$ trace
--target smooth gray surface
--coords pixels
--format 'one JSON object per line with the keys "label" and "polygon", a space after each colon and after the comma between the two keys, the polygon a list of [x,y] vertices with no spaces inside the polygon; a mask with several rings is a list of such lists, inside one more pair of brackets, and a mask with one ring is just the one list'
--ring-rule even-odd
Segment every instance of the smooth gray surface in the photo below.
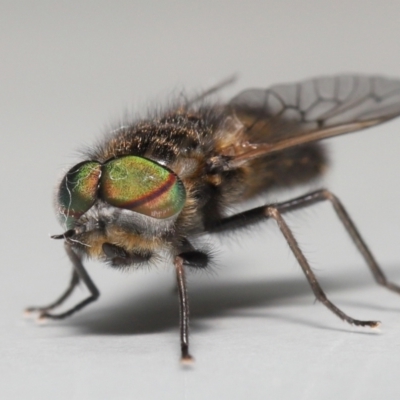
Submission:
{"label": "smooth gray surface", "polygon": [[[173,292],[172,268],[161,265],[157,270],[120,274],[94,262],[87,268],[103,293],[100,301],[69,320],[40,327],[20,317],[24,306],[50,302],[65,287],[71,270],[60,243],[49,241],[48,234],[61,233],[52,210],[53,185],[62,171],[76,161],[74,150],[91,142],[126,113],[134,114],[184,88],[197,92],[234,73],[240,73],[240,82],[223,93],[224,99],[247,87],[265,87],[275,83],[340,72],[358,72],[400,76],[400,3],[396,1],[234,1],[171,2],[93,1],[0,1],[0,67],[1,195],[0,358],[0,399],[339,399],[397,399],[399,395],[400,299],[376,285],[327,205],[297,213],[288,220],[332,300],[353,317],[383,320],[380,332],[352,328],[343,323],[315,301],[298,266],[272,223],[226,242],[214,241],[218,263],[211,274],[191,275],[189,280],[192,310],[191,346],[197,362],[190,371],[179,366],[178,304]],[[399,252],[400,216],[398,183],[400,136],[400,120],[360,133],[330,140],[333,167],[323,182],[343,200],[387,273],[400,283]]]}

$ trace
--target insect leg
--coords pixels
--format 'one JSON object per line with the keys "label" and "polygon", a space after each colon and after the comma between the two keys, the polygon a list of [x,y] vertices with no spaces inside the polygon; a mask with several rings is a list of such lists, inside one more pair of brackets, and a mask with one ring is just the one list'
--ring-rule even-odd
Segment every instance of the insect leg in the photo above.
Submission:
{"label": "insect leg", "polygon": [[317,299],[339,317],[349,323],[354,325],[375,327],[379,325],[379,321],[362,321],[353,319],[344,313],[329,301],[319,284],[309,264],[301,250],[289,227],[282,216],[283,213],[309,206],[321,201],[328,200],[332,203],[336,212],[349,234],[368,264],[376,280],[381,284],[398,293],[399,288],[395,285],[387,281],[383,273],[375,261],[371,253],[339,200],[330,192],[326,190],[320,190],[315,192],[284,202],[273,205],[260,207],[223,219],[216,225],[209,230],[210,233],[236,229],[250,225],[266,218],[273,218],[277,222],[280,229],[302,269]]}
{"label": "insect leg", "polygon": [[181,351],[181,359],[182,363],[191,363],[193,360],[192,356],[189,353],[189,306],[185,275],[184,265],[184,261],[181,257],[177,256],[175,259],[175,264],[179,297],[180,307],[180,329]]}
{"label": "insect leg", "polygon": [[71,280],[67,288],[63,294],[56,300],[52,303],[46,306],[36,307],[30,307],[25,310],[27,314],[39,312],[40,313],[49,311],[63,304],[65,300],[67,300],[79,282],[79,276],[76,271],[77,270],[73,269],[72,274]]}
{"label": "insect leg", "polygon": [[89,290],[91,295],[68,310],[62,313],[56,314],[49,313],[45,311],[40,313],[38,318],[40,322],[41,321],[47,319],[63,319],[70,316],[84,307],[94,301],[98,298],[100,294],[97,288],[92,281],[90,277],[86,271],[82,263],[81,259],[73,250],[70,243],[67,241],[64,242],[66,252],[70,259],[73,265],[74,269],[80,280],[82,280]]}
{"label": "insect leg", "polygon": [[354,243],[366,262],[372,273],[377,283],[395,292],[400,294],[400,287],[392,282],[388,281],[385,275],[372,254],[346,210],[338,198],[332,193],[326,189],[322,189],[298,198],[281,204],[282,209],[281,212],[290,211],[305,206],[311,205],[318,202],[328,200],[332,204],[337,215]]}
{"label": "insect leg", "polygon": [[271,207],[266,207],[265,212],[267,216],[275,219],[281,231],[293,253],[300,265],[317,299],[320,301],[329,309],[340,318],[351,324],[359,326],[364,326],[377,327],[380,323],[377,321],[363,321],[354,319],[343,312],[332,303],[327,297],[319,284],[315,275],[300,248],[290,229],[283,218],[279,210],[278,206],[269,206]]}

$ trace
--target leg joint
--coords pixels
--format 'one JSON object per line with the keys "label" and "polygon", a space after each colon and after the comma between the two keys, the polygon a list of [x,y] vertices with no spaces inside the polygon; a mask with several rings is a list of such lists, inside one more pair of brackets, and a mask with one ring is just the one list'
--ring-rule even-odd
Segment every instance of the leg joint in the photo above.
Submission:
{"label": "leg joint", "polygon": [[277,207],[273,206],[267,206],[265,209],[265,214],[267,217],[271,217],[275,219],[276,221],[279,217],[280,213]]}

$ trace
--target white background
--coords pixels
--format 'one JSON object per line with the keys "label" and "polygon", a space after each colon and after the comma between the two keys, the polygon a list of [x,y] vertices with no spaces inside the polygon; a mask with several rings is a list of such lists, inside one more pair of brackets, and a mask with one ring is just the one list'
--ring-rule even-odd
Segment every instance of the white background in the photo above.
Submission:
{"label": "white background", "polygon": [[[97,263],[88,263],[88,270],[102,292],[100,300],[71,319],[41,327],[21,318],[23,307],[50,302],[66,287],[71,269],[60,242],[51,241],[48,234],[61,233],[52,209],[53,186],[61,172],[77,161],[74,151],[100,137],[113,122],[165,100],[182,89],[197,92],[236,72],[241,76],[237,84],[220,95],[226,99],[246,87],[267,87],[271,84],[342,72],[358,72],[400,77],[400,3],[396,1],[254,1],[42,1],[0,1],[0,135],[1,189],[0,342],[0,397],[4,399],[245,399],[397,399],[400,394],[400,298],[378,287],[327,204],[293,214],[288,221],[331,299],[352,317],[383,320],[380,332],[350,327],[316,302],[292,255],[272,222],[229,240],[211,240],[217,253],[217,265],[210,274],[196,274],[189,277],[191,309],[191,350],[197,361],[189,371],[179,365],[178,303],[173,291],[173,268],[161,264],[158,269],[121,274]],[[400,209],[399,172],[400,119],[364,132],[329,140],[332,168],[322,183],[342,199],[387,274],[400,283]],[[272,194],[264,201],[274,201],[294,194]],[[84,287],[77,296],[85,296]]]}

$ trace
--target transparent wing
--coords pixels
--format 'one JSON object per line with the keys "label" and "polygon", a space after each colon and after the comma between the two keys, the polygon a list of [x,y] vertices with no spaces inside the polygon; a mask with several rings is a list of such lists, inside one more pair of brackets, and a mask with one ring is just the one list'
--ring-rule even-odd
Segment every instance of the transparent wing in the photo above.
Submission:
{"label": "transparent wing", "polygon": [[384,122],[400,115],[400,81],[377,76],[347,75],[316,78],[297,83],[276,85],[266,89],[251,89],[241,92],[229,102],[228,106],[245,127],[246,135],[249,141],[237,155],[236,159],[236,166],[250,159],[269,153],[309,142],[363,129]]}

